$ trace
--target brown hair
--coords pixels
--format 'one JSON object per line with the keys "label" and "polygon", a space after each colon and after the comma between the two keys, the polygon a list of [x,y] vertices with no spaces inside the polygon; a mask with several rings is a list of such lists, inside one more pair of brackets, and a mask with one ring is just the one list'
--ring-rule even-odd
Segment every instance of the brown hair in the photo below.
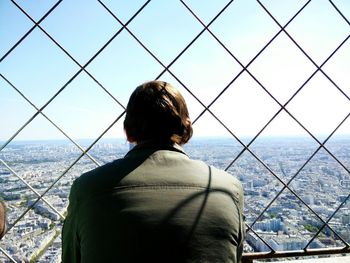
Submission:
{"label": "brown hair", "polygon": [[145,141],[151,141],[184,144],[191,138],[193,130],[186,103],[180,92],[168,83],[160,81],[150,81],[138,86],[132,94],[129,100],[126,110],[126,116],[124,122],[124,128],[129,138],[130,138],[139,143]]}

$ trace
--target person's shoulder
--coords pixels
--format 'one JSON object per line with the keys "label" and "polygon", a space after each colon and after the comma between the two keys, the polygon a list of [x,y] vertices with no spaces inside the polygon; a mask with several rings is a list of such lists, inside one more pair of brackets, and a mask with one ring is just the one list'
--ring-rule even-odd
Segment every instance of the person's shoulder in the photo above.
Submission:
{"label": "person's shoulder", "polygon": [[241,187],[242,186],[240,181],[233,175],[228,172],[221,169],[219,169],[213,166],[210,166],[212,170],[213,174],[214,174],[218,177],[225,182],[233,184]]}
{"label": "person's shoulder", "polygon": [[123,159],[118,159],[111,162],[100,166],[96,168],[84,173],[75,179],[71,188],[71,192],[79,192],[79,195],[96,192],[95,190],[104,188],[109,185],[118,174],[119,167],[122,166]]}
{"label": "person's shoulder", "polygon": [[102,179],[101,177],[108,175],[116,170],[122,165],[123,161],[123,159],[118,159],[111,162],[107,163],[89,171],[84,173],[79,177],[78,176],[77,180],[83,183],[84,182],[88,182],[92,180],[98,180]]}
{"label": "person's shoulder", "polygon": [[236,185],[241,186],[242,186],[240,181],[233,175],[228,172],[221,169],[219,169],[213,166],[210,166],[211,169],[213,174],[215,174],[215,176],[225,181],[225,182],[229,182]]}
{"label": "person's shoulder", "polygon": [[240,181],[233,175],[223,170],[217,168],[213,166],[208,166],[210,167],[211,177],[212,182],[211,183],[213,188],[223,189],[225,191],[229,192],[239,200],[243,200],[243,187]]}
{"label": "person's shoulder", "polygon": [[210,165],[200,160],[191,159],[187,160],[190,162],[192,168],[198,169],[204,171],[209,171],[213,177],[223,183],[227,183],[237,185],[238,187],[242,187],[241,182],[233,175],[227,172],[212,165]]}

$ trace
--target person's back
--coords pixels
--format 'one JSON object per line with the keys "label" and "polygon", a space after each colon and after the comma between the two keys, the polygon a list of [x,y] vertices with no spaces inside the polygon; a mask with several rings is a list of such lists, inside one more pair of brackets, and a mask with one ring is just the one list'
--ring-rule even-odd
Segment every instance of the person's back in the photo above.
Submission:
{"label": "person's back", "polygon": [[63,230],[63,262],[239,262],[242,253],[244,234],[244,224],[242,216],[243,202],[243,191],[240,183],[232,176],[223,171],[211,167],[202,162],[189,159],[178,144],[167,141],[138,141],[137,146],[124,157],[87,173],[78,178],[72,186],[68,214]]}

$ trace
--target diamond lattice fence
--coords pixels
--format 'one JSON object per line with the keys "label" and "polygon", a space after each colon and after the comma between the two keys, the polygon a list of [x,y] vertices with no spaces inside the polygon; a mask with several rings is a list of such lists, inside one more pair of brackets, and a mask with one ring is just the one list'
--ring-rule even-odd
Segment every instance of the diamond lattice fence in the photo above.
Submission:
{"label": "diamond lattice fence", "polygon": [[60,246],[60,233],[65,214],[70,186],[73,180],[82,173],[124,155],[129,148],[124,139],[109,139],[123,136],[122,121],[128,97],[138,84],[151,79],[160,79],[170,82],[180,90],[187,101],[194,126],[194,138],[185,148],[191,157],[200,159],[226,170],[241,180],[245,190],[245,209],[247,232],[245,251],[281,251],[314,248],[349,247],[350,235],[350,119],[350,40],[350,4],[345,1],[312,0],[308,1],[272,1],[268,0],[202,1],[114,1],[15,1],[3,0],[0,4],[0,149],[0,199],[5,200],[8,210],[8,230],[0,245],[0,262],[19,262],[24,259],[42,262],[59,262]]}

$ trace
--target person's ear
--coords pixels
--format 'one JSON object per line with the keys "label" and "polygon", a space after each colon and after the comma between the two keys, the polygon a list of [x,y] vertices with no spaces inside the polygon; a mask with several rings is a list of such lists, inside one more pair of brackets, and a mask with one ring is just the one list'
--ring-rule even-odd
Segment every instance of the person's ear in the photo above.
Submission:
{"label": "person's ear", "polygon": [[136,143],[136,141],[134,137],[129,135],[126,129],[124,129],[127,139],[128,142],[132,143]]}

